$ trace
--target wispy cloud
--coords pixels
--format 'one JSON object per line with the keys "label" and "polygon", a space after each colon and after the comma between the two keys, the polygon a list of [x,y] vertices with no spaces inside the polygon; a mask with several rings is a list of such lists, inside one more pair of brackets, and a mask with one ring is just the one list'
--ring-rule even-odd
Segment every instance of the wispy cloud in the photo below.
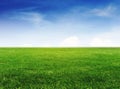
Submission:
{"label": "wispy cloud", "polygon": [[34,25],[40,25],[44,23],[47,23],[47,20],[44,19],[44,15],[36,12],[18,12],[14,13],[11,17],[11,14],[9,18],[12,20],[21,21],[23,21],[27,23],[30,23]]}
{"label": "wispy cloud", "polygon": [[114,13],[117,8],[116,7],[112,5],[109,5],[107,6],[103,8],[104,7],[100,8],[97,8],[90,10],[90,14],[92,14],[98,16],[105,17],[109,17],[113,16]]}

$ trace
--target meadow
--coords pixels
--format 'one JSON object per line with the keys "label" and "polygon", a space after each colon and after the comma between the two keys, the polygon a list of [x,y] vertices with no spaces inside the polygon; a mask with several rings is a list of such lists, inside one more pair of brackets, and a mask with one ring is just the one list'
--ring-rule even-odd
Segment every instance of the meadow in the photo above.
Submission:
{"label": "meadow", "polygon": [[120,48],[0,48],[0,89],[120,89]]}

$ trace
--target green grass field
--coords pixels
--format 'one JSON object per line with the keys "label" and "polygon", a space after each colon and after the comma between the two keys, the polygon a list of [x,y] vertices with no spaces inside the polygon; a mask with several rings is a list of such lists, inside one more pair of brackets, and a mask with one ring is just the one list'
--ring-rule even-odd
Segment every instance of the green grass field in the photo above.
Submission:
{"label": "green grass field", "polygon": [[0,89],[120,89],[120,48],[0,48]]}

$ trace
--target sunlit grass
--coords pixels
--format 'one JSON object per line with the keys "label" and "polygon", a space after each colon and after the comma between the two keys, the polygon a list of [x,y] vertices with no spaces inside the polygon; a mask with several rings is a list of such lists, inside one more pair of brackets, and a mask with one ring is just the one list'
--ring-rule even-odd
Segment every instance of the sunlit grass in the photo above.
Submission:
{"label": "sunlit grass", "polygon": [[0,89],[120,89],[120,48],[1,48],[0,51]]}

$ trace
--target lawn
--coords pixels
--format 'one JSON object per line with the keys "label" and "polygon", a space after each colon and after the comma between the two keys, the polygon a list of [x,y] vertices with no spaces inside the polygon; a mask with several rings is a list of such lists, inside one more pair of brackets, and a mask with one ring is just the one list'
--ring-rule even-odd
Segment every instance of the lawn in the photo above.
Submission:
{"label": "lawn", "polygon": [[0,48],[0,89],[120,89],[120,48]]}

